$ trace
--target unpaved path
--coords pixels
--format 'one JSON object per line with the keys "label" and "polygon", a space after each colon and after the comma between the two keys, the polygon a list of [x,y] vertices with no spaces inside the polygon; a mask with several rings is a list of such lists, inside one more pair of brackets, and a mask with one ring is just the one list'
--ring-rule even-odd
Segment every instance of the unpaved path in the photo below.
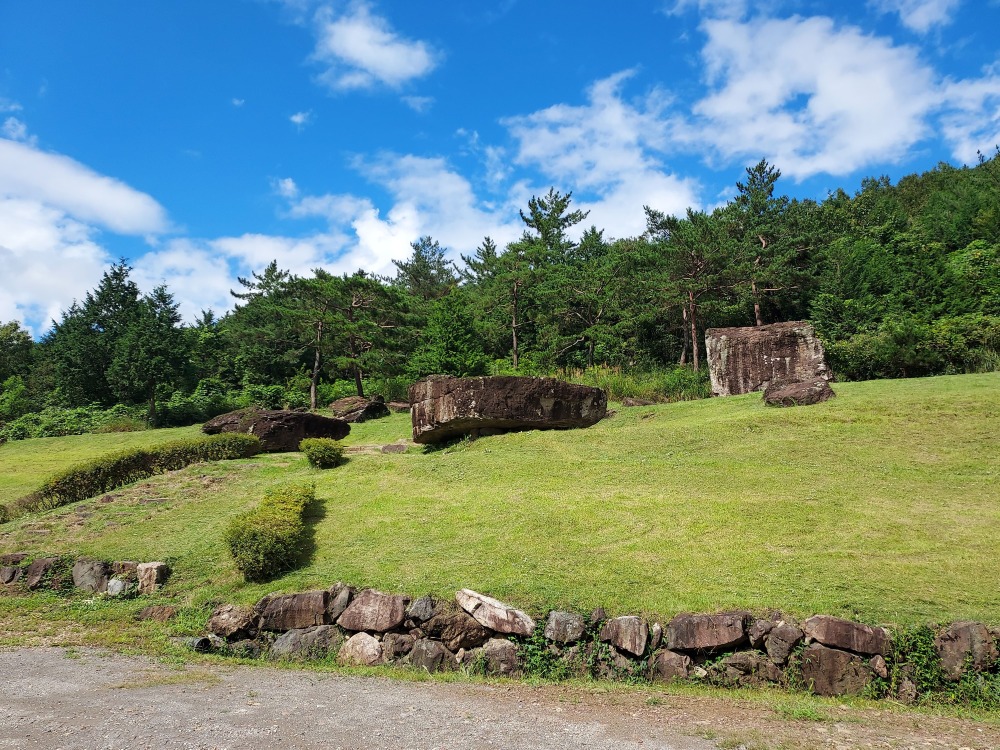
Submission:
{"label": "unpaved path", "polygon": [[811,721],[792,720],[763,704],[746,701],[622,691],[602,693],[578,688],[476,685],[467,683],[407,682],[267,668],[165,665],[145,658],[115,655],[99,650],[37,649],[0,651],[0,748],[132,749],[145,748],[325,748],[430,750],[434,748],[585,748],[707,750],[718,747],[773,748],[1000,748],[1000,726],[907,713],[832,708],[833,716]]}

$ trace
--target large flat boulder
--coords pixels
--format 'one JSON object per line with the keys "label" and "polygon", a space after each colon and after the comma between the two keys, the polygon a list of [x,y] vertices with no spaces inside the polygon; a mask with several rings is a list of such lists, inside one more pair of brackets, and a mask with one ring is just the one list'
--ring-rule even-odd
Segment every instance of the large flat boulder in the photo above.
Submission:
{"label": "large flat boulder", "polygon": [[459,378],[447,376],[433,376],[413,384],[409,391],[413,437],[416,443],[435,443],[466,434],[476,436],[523,430],[584,428],[599,422],[607,414],[607,398],[604,390],[548,378],[505,376]]}
{"label": "large flat boulder", "polygon": [[806,636],[828,647],[837,648],[867,655],[885,655],[889,644],[888,634],[885,629],[866,625],[842,618],[825,615],[816,615],[803,622],[802,630]]}
{"label": "large flat boulder", "polygon": [[264,452],[296,452],[300,442],[306,438],[326,438],[341,440],[350,433],[350,425],[345,421],[308,412],[281,410],[263,410],[251,408],[220,415],[206,422],[201,429],[207,434],[235,432],[255,435],[260,438]]}
{"label": "large flat boulder", "polygon": [[829,381],[831,375],[825,359],[825,353],[812,325],[802,320],[754,327],[715,328],[706,330],[706,347],[713,395],[722,396],[743,394],[763,390],[772,382],[811,381],[818,378]]}
{"label": "large flat boulder", "polygon": [[329,407],[335,417],[349,423],[359,423],[389,416],[390,412],[383,398],[379,396],[369,399],[359,396],[349,396],[332,402]]}
{"label": "large flat boulder", "polygon": [[353,631],[386,632],[400,625],[405,617],[405,612],[410,600],[406,596],[386,594],[372,589],[365,589],[354,597],[336,623],[346,630]]}
{"label": "large flat boulder", "polygon": [[743,644],[747,641],[747,616],[742,613],[725,613],[700,615],[682,614],[673,618],[666,628],[666,645],[669,650],[677,651],[710,652],[731,649]]}
{"label": "large flat boulder", "polygon": [[468,589],[462,589],[456,593],[456,600],[460,607],[464,610],[483,626],[498,633],[528,636],[534,631],[535,623],[533,619],[525,613],[495,599],[478,593]]}
{"label": "large flat boulder", "polygon": [[267,595],[257,603],[255,608],[260,618],[260,630],[279,632],[329,624],[327,612],[330,592],[323,590],[284,595]]}

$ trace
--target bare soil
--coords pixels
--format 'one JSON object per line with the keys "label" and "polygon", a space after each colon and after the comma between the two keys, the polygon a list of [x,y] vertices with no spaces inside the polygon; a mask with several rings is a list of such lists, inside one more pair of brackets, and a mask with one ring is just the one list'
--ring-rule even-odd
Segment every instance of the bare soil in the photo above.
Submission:
{"label": "bare soil", "polygon": [[964,748],[983,750],[1000,748],[1000,725],[909,711],[864,709],[834,704],[819,709],[803,703],[676,695],[654,691],[608,690],[575,687],[416,682],[260,667],[164,664],[144,657],[119,655],[96,649],[31,648],[0,651],[0,748],[199,748],[342,748],[351,750],[515,747],[520,748],[659,748],[666,750],[825,748]]}

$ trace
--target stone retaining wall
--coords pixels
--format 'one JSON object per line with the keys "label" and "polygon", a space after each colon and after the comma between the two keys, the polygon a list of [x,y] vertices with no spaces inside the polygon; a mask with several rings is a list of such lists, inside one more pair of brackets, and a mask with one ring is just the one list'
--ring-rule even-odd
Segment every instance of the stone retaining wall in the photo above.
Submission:
{"label": "stone retaining wall", "polygon": [[151,594],[166,582],[169,575],[169,568],[164,562],[102,561],[87,558],[73,559],[60,556],[40,556],[31,558],[25,553],[0,554],[0,584],[9,589],[23,589],[29,591],[50,588],[62,590],[72,588],[88,593],[105,595],[111,597],[127,597],[138,594]]}

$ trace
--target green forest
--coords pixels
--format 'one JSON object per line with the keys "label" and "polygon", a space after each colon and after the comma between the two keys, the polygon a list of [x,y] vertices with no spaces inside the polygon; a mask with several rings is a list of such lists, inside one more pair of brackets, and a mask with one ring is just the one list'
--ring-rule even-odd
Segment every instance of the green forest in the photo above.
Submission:
{"label": "green forest", "polygon": [[645,206],[647,229],[640,237],[612,238],[574,207],[571,194],[551,189],[521,209],[522,236],[501,248],[489,237],[457,263],[433,237],[421,237],[390,278],[364,271],[336,276],[319,267],[302,277],[282,269],[280,259],[239,282],[233,310],[221,316],[205,310],[194,324],[184,324],[168,287],[141,294],[124,259],[110,267],[86,297],[73,303],[38,342],[17,322],[0,323],[0,440],[193,423],[241,406],[320,408],[336,398],[354,394],[404,400],[408,384],[425,375],[528,374],[584,379],[604,372],[613,398],[630,394],[612,384],[652,377],[660,400],[706,396],[704,329],[809,319],[823,340],[831,367],[840,381],[1000,370],[1000,151],[972,167],[940,166],[893,183],[887,178],[865,179],[856,193],[832,192],[822,202],[792,199],[781,193],[780,169],[764,161],[747,169],[724,206],[675,217]]}

